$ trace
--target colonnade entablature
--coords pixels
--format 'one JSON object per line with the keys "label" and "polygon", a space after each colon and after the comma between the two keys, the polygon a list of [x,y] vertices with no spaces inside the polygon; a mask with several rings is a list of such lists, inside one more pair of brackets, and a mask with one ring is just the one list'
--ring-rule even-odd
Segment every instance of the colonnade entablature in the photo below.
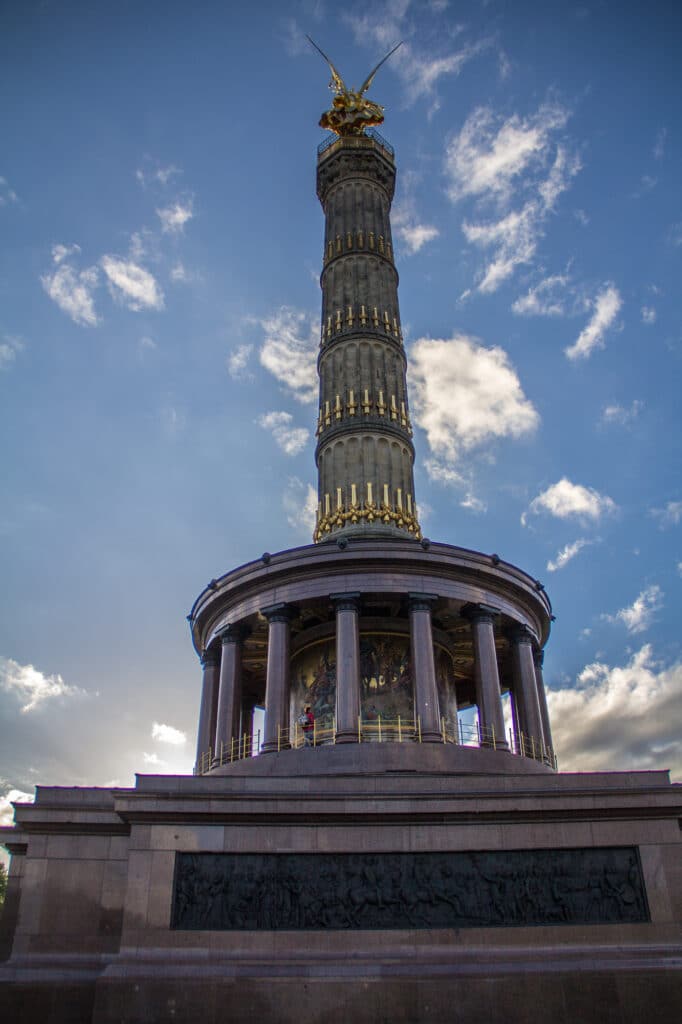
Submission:
{"label": "colonnade entablature", "polygon": [[251,713],[256,705],[266,708],[258,753],[278,752],[309,740],[296,728],[306,703],[312,705],[316,723],[316,743],[352,744],[378,738],[383,742],[417,740],[422,743],[465,742],[464,728],[476,728],[478,743],[507,755],[510,748],[553,764],[554,759],[541,666],[542,650],[550,630],[551,606],[540,584],[499,558],[444,545],[395,540],[352,540],[341,545],[310,546],[263,557],[211,583],[194,605],[190,619],[195,646],[202,659],[204,677],[196,769],[203,772],[234,758],[235,742],[241,757],[252,740]]}

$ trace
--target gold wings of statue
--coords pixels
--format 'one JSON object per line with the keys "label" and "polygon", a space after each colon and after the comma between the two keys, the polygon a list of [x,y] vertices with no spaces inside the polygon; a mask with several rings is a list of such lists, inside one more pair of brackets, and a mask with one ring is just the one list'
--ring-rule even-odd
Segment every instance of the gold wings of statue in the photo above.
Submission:
{"label": "gold wings of statue", "polygon": [[340,75],[330,60],[310,36],[306,36],[311,44],[320,54],[329,66],[332,76],[330,87],[335,94],[331,109],[323,113],[319,122],[321,127],[332,131],[340,136],[362,135],[365,129],[384,123],[383,106],[364,98],[364,94],[369,88],[378,70],[403,43],[398,43],[376,66],[370,73],[359,90],[348,89]]}

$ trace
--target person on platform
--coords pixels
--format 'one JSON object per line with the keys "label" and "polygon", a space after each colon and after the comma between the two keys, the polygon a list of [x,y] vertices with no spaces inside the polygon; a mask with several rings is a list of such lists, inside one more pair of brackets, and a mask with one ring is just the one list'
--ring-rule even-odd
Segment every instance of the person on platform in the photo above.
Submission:
{"label": "person on platform", "polygon": [[314,745],[314,734],[315,718],[310,704],[306,704],[303,713],[299,719],[303,733],[304,739],[304,744],[306,747]]}

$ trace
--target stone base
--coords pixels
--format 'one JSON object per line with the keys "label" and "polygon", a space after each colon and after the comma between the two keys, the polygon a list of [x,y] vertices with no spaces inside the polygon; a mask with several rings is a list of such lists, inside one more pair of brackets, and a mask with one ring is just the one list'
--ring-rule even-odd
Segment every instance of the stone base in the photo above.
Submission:
{"label": "stone base", "polygon": [[[347,751],[335,747],[285,752],[224,768],[221,777],[139,776],[134,790],[38,788],[36,804],[16,807],[17,826],[1,836],[13,850],[12,872],[18,904],[11,957],[0,970],[0,1013],[4,1020],[47,1023],[148,1024],[152,1022],[315,1022],[437,1022],[464,1021],[634,1024],[654,1016],[657,1024],[677,1021],[682,1000],[682,859],[680,786],[671,785],[665,772],[558,774],[504,752],[416,744],[358,745],[356,771],[349,770]],[[178,855],[255,864],[286,856],[357,865],[437,858],[459,873],[462,860],[477,863],[487,886],[502,885],[507,863],[582,854],[615,849],[633,851],[642,888],[640,917],[625,921],[633,900],[631,884],[607,872],[594,877],[588,900],[594,923],[573,923],[571,891],[563,888],[546,924],[494,926],[430,927],[422,923],[435,900],[434,875],[413,905],[417,927],[365,928],[364,906],[356,907],[358,927],[205,929],[177,925]],[[499,900],[543,900],[549,891],[531,871],[527,880],[514,876],[514,890],[499,888]],[[527,770],[510,773],[506,764],[511,761]],[[280,889],[269,894],[276,912]],[[226,899],[226,889],[215,889],[214,899]]]}
{"label": "stone base", "polygon": [[[205,778],[244,776],[251,777],[267,775],[309,775],[313,777],[333,775],[354,777],[370,774],[389,774],[440,773],[461,775],[522,776],[529,774],[555,774],[553,768],[540,761],[511,754],[506,746],[494,750],[490,747],[470,747],[443,743],[439,736],[437,742],[427,744],[408,741],[401,743],[357,743],[357,736],[353,735],[345,744],[338,743],[311,748],[275,751],[265,758],[259,757],[232,762],[211,771]],[[349,753],[350,741],[354,744],[351,757]]]}
{"label": "stone base", "polygon": [[485,946],[471,948],[466,956],[420,955],[418,965],[395,959],[376,963],[351,959],[342,964],[314,956],[299,964],[283,958],[278,964],[228,960],[209,954],[201,959],[168,952],[124,957],[105,968],[98,978],[77,978],[58,966],[45,966],[33,981],[0,986],[0,1011],[4,1020],[46,1024],[146,1024],[169,1021],[175,1024],[276,1022],[280,1024],[300,1024],[302,1016],[311,1024],[416,1024],[448,1024],[452,1021],[527,1024],[600,1022],[604,1024],[641,1024],[653,1015],[657,1024],[678,1024],[682,981],[678,961],[663,952],[590,957],[577,949],[552,949],[540,969],[532,952]]}

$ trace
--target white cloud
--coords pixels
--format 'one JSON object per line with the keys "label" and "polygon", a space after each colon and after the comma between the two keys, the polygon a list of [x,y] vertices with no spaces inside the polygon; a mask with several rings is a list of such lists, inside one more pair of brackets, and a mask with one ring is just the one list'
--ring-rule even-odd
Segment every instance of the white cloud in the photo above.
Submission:
{"label": "white cloud", "polygon": [[126,260],[106,254],[101,260],[101,265],[108,279],[111,295],[133,311],[148,309],[160,310],[164,308],[164,296],[160,287],[152,274],[131,260]]}
{"label": "white cloud", "polygon": [[151,337],[147,336],[142,336],[139,340],[139,347],[141,350],[152,351],[158,349],[158,345]]}
{"label": "white cloud", "polygon": [[148,765],[159,767],[163,767],[167,765],[167,762],[160,758],[157,753],[153,753],[143,752],[143,762]]}
{"label": "white cloud", "polygon": [[516,315],[537,316],[562,316],[566,314],[566,290],[569,283],[568,275],[551,275],[539,282],[535,287],[528,290],[527,294],[516,299],[512,306],[512,310]]}
{"label": "white cloud", "polygon": [[289,57],[297,57],[307,53],[310,46],[306,38],[306,34],[295,18],[291,17],[282,20],[283,39],[284,47]]}
{"label": "white cloud", "polygon": [[425,244],[439,236],[440,232],[434,225],[423,223],[417,213],[415,199],[413,194],[417,180],[417,175],[408,171],[402,176],[402,195],[400,201],[394,205],[391,220],[394,234],[405,243],[408,253],[414,254],[420,251]]}
{"label": "white cloud", "polygon": [[152,726],[151,735],[153,739],[159,742],[176,746],[183,746],[186,742],[187,738],[185,733],[169,725],[160,723],[155,721]]}
{"label": "white cloud", "polygon": [[14,824],[14,812],[13,803],[30,803],[34,802],[34,795],[15,788],[11,788],[0,796],[0,827]]}
{"label": "white cloud", "polygon": [[603,515],[615,513],[617,507],[611,498],[583,485],[573,483],[566,478],[562,478],[532,500],[527,511],[521,517],[522,524],[526,526],[528,514],[536,515],[546,512],[560,519],[575,518],[585,520],[599,521]]}
{"label": "white cloud", "polygon": [[183,264],[180,262],[175,264],[171,270],[170,275],[172,281],[185,283],[189,280],[189,276]]}
{"label": "white cloud", "polygon": [[85,695],[85,691],[75,686],[67,685],[59,674],[46,675],[32,665],[22,665],[12,659],[0,657],[0,689],[14,696],[22,702],[21,711],[25,713],[33,711],[46,701],[57,698],[67,698]]}
{"label": "white cloud", "polygon": [[580,538],[574,542],[566,545],[557,553],[556,559],[547,561],[547,570],[551,572],[557,571],[561,569],[578,554],[586,546],[591,542],[588,539]]}
{"label": "white cloud", "polygon": [[558,145],[554,162],[546,179],[540,182],[538,191],[542,201],[539,213],[543,214],[553,211],[558,199],[568,188],[572,179],[582,170],[582,163],[578,155],[568,151],[563,145]]}
{"label": "white cloud", "polygon": [[417,50],[412,44],[406,42],[396,54],[397,71],[404,84],[407,104],[411,105],[420,99],[431,99],[430,113],[434,113],[439,107],[439,101],[435,91],[441,77],[450,75],[457,77],[468,62],[477,56],[490,46],[487,39],[464,46],[460,49],[445,55],[437,56]]}
{"label": "white cloud", "polygon": [[309,483],[305,484],[297,477],[288,478],[287,486],[282,498],[282,502],[287,518],[288,524],[298,533],[309,537],[313,533],[316,523],[318,504],[317,490]]}
{"label": "white cloud", "polygon": [[586,227],[590,223],[590,219],[587,213],[582,209],[576,209],[574,212],[574,216],[583,227]]}
{"label": "white cloud", "polygon": [[254,346],[250,344],[242,344],[231,352],[226,362],[230,376],[237,380],[252,379],[252,374],[245,372]]}
{"label": "white cloud", "polygon": [[181,233],[184,229],[185,224],[193,217],[193,202],[191,197],[183,201],[178,200],[164,208],[157,208],[156,212],[161,222],[163,233]]}
{"label": "white cloud", "polygon": [[409,252],[413,254],[419,252],[424,245],[439,236],[440,232],[437,228],[431,225],[416,223],[410,223],[399,228],[399,233],[405,242]]}
{"label": "white cloud", "polygon": [[0,207],[4,206],[10,203],[14,203],[18,201],[18,197],[16,192],[9,185],[5,177],[0,176]]}
{"label": "white cloud", "polygon": [[647,325],[653,325],[656,321],[657,315],[655,307],[642,306],[641,311],[642,322]]}
{"label": "white cloud", "polygon": [[[488,40],[470,43],[448,53],[435,54],[434,49],[418,48],[406,38],[414,31],[407,19],[411,0],[387,0],[382,4],[367,5],[362,16],[347,15],[345,20],[349,23],[358,43],[382,48],[386,52],[402,38],[403,44],[391,59],[388,66],[398,75],[404,85],[406,104],[411,105],[421,98],[431,100],[429,113],[435,112],[439,105],[436,89],[441,78],[448,75],[458,76],[466,64],[490,45]],[[446,8],[442,0],[437,0],[431,6],[432,13],[438,15]],[[459,33],[462,27],[449,25],[448,36]],[[418,34],[423,38],[423,31]]]}
{"label": "white cloud", "polygon": [[450,465],[446,465],[437,459],[428,458],[423,462],[430,480],[434,482],[449,486],[462,487],[466,486],[466,481],[464,476]]}
{"label": "white cloud", "polygon": [[502,81],[504,81],[510,76],[513,69],[513,65],[506,52],[500,49],[498,52],[498,60],[499,76]]}
{"label": "white cloud", "polygon": [[273,411],[259,416],[257,423],[263,428],[271,431],[275,441],[286,455],[294,456],[300,453],[305,447],[309,438],[309,431],[305,428],[292,426],[293,416],[289,413],[282,411]]}
{"label": "white cloud", "polygon": [[371,41],[384,48],[388,48],[395,44],[403,32],[405,20],[412,0],[385,0],[385,3],[377,3],[371,6],[366,6],[362,16],[347,16],[346,20],[350,25],[354,33],[356,42],[366,45]]}
{"label": "white cloud", "polygon": [[481,514],[487,512],[487,503],[473,494],[468,492],[459,503],[460,507],[477,514]]}
{"label": "white cloud", "polygon": [[52,256],[54,264],[60,264],[69,256],[78,254],[81,250],[79,244],[73,244],[69,246],[61,244],[55,244],[52,248]]}
{"label": "white cloud", "polygon": [[454,203],[467,196],[508,200],[520,176],[527,178],[529,169],[534,165],[545,165],[550,150],[552,133],[566,124],[569,112],[556,105],[543,105],[536,114],[524,119],[515,114],[503,121],[487,107],[479,107],[470,115],[459,133],[451,138],[446,147],[445,165],[449,180],[448,194]]}
{"label": "white cloud", "polygon": [[196,270],[188,270],[186,266],[179,260],[172,267],[169,275],[172,282],[188,285],[202,281],[202,276],[200,272]]}
{"label": "white cloud", "polygon": [[665,152],[665,147],[667,135],[667,128],[663,125],[657,133],[656,139],[653,152],[654,159],[659,160],[663,159]]}
{"label": "white cloud", "polygon": [[479,279],[477,289],[484,294],[495,292],[504,281],[511,277],[518,266],[531,263],[535,255],[540,240],[544,232],[544,224],[558,195],[568,187],[569,179],[581,169],[578,161],[565,165],[566,172],[563,177],[556,176],[556,180],[547,179],[545,192],[540,186],[541,199],[530,199],[519,209],[511,211],[497,221],[475,224],[465,221],[462,225],[462,230],[466,238],[481,248],[493,250],[491,259]]}
{"label": "white cloud", "polygon": [[669,501],[663,508],[650,510],[650,515],[659,522],[659,528],[664,529],[668,527],[678,525],[682,520],[682,501]]}
{"label": "white cloud", "polygon": [[180,169],[172,165],[165,167],[159,167],[156,172],[155,177],[161,184],[166,185],[169,180],[174,176],[182,173]]}
{"label": "white cloud", "polygon": [[467,240],[485,249],[494,249],[492,260],[485,269],[477,285],[479,291],[486,294],[496,291],[505,280],[512,276],[517,266],[530,263],[535,254],[539,237],[535,203],[528,203],[520,210],[511,212],[500,220],[482,224],[473,224],[465,221],[462,225],[462,230]]}
{"label": "white cloud", "polygon": [[318,385],[316,363],[319,340],[319,331],[317,317],[283,306],[275,313],[259,322],[266,336],[259,353],[260,363],[303,404],[317,401]]}
{"label": "white cloud", "polygon": [[447,340],[421,338],[413,344],[410,357],[410,374],[415,422],[426,432],[433,459],[427,462],[427,469],[432,478],[447,482],[461,482],[455,464],[467,450],[504,437],[518,438],[533,431],[539,422],[538,413],[523,392],[519,379],[504,350],[498,347],[486,348],[472,338],[460,335]]}
{"label": "white cloud", "polygon": [[137,232],[133,232],[130,239],[129,256],[135,262],[141,261],[147,254],[149,244],[151,240],[151,232],[144,228]]}
{"label": "white cloud", "polygon": [[182,170],[173,165],[161,166],[157,165],[154,169],[141,168],[137,169],[135,175],[137,180],[143,187],[152,182],[157,182],[163,186],[167,185],[170,180],[174,177],[182,174]]}
{"label": "white cloud", "polygon": [[42,286],[52,300],[77,323],[86,326],[96,326],[99,320],[95,310],[93,294],[98,282],[98,272],[96,267],[91,267],[79,272],[69,263],[65,262],[70,256],[80,252],[79,245],[67,246],[56,244],[52,250],[52,258],[57,267],[54,271],[41,276]]}
{"label": "white cloud", "polygon": [[484,293],[494,292],[512,274],[517,266],[530,263],[535,255],[548,216],[553,210],[558,198],[581,168],[580,160],[561,143],[554,143],[554,135],[565,126],[569,115],[567,110],[557,104],[543,104],[536,113],[524,119],[515,114],[504,120],[485,107],[480,107],[471,114],[458,135],[453,136],[446,146],[445,169],[449,179],[448,193],[453,203],[469,197],[494,206],[496,214],[487,221],[464,221],[461,227],[467,240],[485,250],[492,250],[488,264],[479,276],[478,290]]}
{"label": "white cloud", "polygon": [[621,609],[613,615],[603,615],[604,619],[614,624],[621,623],[625,625],[629,632],[634,634],[642,632],[649,628],[654,618],[656,612],[662,608],[664,595],[659,585],[650,585],[643,590],[634,601],[632,605]]}
{"label": "white cloud", "polygon": [[615,403],[605,406],[602,412],[601,422],[608,425],[615,424],[622,426],[626,426],[633,422],[639,415],[645,405],[641,400],[635,399],[628,408]]}
{"label": "white cloud", "polygon": [[595,348],[603,348],[605,344],[604,337],[607,331],[613,324],[622,305],[622,301],[619,291],[612,283],[605,285],[594,301],[593,306],[594,311],[590,320],[579,336],[575,343],[564,350],[566,355],[569,359],[588,358]]}
{"label": "white cloud", "polygon": [[586,666],[578,676],[575,688],[547,691],[554,743],[562,771],[575,771],[646,769],[670,769],[678,778],[682,777],[682,662],[662,668],[653,658],[651,645],[646,644],[625,665],[612,667],[598,661]]}
{"label": "white cloud", "polygon": [[0,371],[7,369],[13,364],[16,358],[17,354],[23,350],[25,346],[23,341],[20,337],[12,335],[4,335],[0,343]]}

